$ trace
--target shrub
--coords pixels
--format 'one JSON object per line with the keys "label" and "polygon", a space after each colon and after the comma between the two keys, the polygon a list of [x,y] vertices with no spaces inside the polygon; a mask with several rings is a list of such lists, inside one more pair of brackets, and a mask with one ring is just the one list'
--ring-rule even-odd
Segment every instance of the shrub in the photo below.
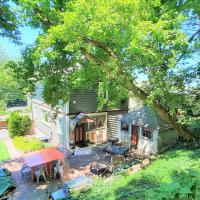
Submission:
{"label": "shrub", "polygon": [[28,133],[26,132],[30,129],[31,123],[30,117],[28,115],[24,115],[23,117],[22,115],[21,122],[21,126],[23,134],[24,133]]}
{"label": "shrub", "polygon": [[45,144],[38,139],[34,137],[30,137],[16,136],[13,140],[14,144],[18,150],[21,150],[26,153],[27,152],[29,152],[41,149],[45,147]]}
{"label": "shrub", "polygon": [[8,120],[8,129],[10,137],[12,138],[16,136],[23,136],[29,129],[31,125],[31,121],[28,115],[23,116],[16,112],[12,112],[9,117]]}

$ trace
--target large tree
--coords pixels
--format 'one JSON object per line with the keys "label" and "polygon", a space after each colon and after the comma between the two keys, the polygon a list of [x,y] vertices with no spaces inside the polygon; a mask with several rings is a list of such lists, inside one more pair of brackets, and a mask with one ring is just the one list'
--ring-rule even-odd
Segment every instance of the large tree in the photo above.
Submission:
{"label": "large tree", "polygon": [[[103,105],[114,106],[126,97],[133,95],[152,106],[159,115],[183,136],[191,138],[191,134],[185,130],[176,117],[178,109],[184,110],[186,100],[185,98],[186,88],[191,87],[198,87],[193,83],[197,78],[197,65],[184,65],[180,62],[187,56],[197,54],[199,35],[200,32],[198,19],[200,15],[200,10],[197,1],[155,0],[74,0],[69,1],[57,0],[36,1],[26,0],[27,1],[20,0],[19,4],[29,25],[36,28],[40,28],[42,32],[38,38],[34,46],[29,47],[24,51],[22,61],[16,66],[15,70],[19,74],[22,81],[29,85],[38,81],[42,82],[44,87],[43,95],[46,102],[54,106],[61,100],[67,101],[70,95],[74,90],[82,88],[94,87],[98,88],[99,104],[100,109]],[[184,32],[183,30],[187,23],[193,24],[192,29],[188,30]],[[145,80],[144,83],[138,82],[141,78]],[[109,98],[105,96],[106,90]]]}

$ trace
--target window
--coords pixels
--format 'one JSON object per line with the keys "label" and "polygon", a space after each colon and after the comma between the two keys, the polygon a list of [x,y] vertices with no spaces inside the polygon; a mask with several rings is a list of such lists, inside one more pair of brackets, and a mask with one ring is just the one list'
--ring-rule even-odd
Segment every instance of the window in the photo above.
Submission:
{"label": "window", "polygon": [[50,113],[47,111],[43,111],[43,120],[42,118],[43,122],[44,122],[48,124],[50,123]]}
{"label": "window", "polygon": [[128,132],[129,130],[129,124],[122,122],[121,123],[121,130],[124,131]]}
{"label": "window", "polygon": [[153,131],[149,129],[143,127],[142,130],[142,136],[147,138],[152,139],[153,134],[152,133]]}
{"label": "window", "polygon": [[105,118],[103,117],[99,117],[97,121],[97,128],[101,128],[105,126]]}
{"label": "window", "polygon": [[96,127],[96,118],[91,118],[95,121],[93,122],[88,123],[88,130],[92,130],[96,129],[97,125]]}

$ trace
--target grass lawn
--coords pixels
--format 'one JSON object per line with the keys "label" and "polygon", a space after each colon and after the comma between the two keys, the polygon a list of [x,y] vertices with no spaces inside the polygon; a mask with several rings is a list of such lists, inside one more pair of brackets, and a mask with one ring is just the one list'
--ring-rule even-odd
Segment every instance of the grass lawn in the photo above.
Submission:
{"label": "grass lawn", "polygon": [[17,149],[22,151],[26,153],[29,152],[38,150],[44,148],[48,146],[48,143],[44,143],[42,142],[38,139],[34,137],[32,137],[18,136],[14,138],[13,141],[14,144]]}
{"label": "grass lawn", "polygon": [[175,149],[167,152],[154,161],[146,168],[135,174],[131,175],[117,175],[116,177],[104,179],[100,178],[97,180],[95,182],[89,190],[73,196],[72,199],[78,199],[93,200],[91,199],[100,200],[104,199],[109,200],[151,200],[158,199],[157,196],[159,193],[158,187],[159,188],[161,183],[169,183],[176,180],[176,176],[177,170],[182,170],[188,169],[195,163],[200,164],[200,150],[188,150],[184,149],[176,150]]}
{"label": "grass lawn", "polygon": [[4,141],[0,140],[0,161],[2,161],[10,159],[10,157],[6,144],[5,145]]}

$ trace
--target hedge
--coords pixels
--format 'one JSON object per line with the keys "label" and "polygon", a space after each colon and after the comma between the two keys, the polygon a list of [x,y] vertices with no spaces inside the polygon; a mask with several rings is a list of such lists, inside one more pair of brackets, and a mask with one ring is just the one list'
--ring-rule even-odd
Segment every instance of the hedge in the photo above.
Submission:
{"label": "hedge", "polygon": [[29,116],[28,115],[24,115],[24,116],[19,114],[19,113],[16,112],[12,112],[9,117],[8,120],[8,129],[10,137],[12,138],[16,136],[21,136],[25,135],[30,128],[31,126],[31,121]]}

